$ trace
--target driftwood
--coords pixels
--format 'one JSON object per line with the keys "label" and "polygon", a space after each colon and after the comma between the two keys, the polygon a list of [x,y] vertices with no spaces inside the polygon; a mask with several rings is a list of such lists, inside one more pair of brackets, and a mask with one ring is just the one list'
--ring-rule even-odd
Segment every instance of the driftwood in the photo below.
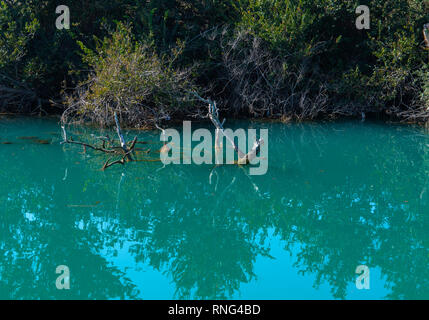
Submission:
{"label": "driftwood", "polygon": [[221,139],[222,140],[221,134],[230,142],[233,148],[238,155],[238,164],[247,164],[255,158],[260,149],[260,146],[265,142],[262,138],[255,141],[251,150],[246,154],[239,149],[232,138],[227,135],[224,130],[223,126],[225,119],[221,122],[219,119],[218,109],[215,102],[209,99],[205,99],[200,96],[195,92],[190,92],[200,100],[208,104],[208,116],[211,121],[216,128],[215,145],[215,153],[218,154],[222,149]]}
{"label": "driftwood", "polygon": [[[124,156],[126,156],[128,160],[132,160],[129,150],[127,147],[125,140],[121,131],[121,130],[118,118],[116,113],[114,113],[114,117],[116,125],[116,128],[117,134],[119,138],[121,146],[124,152]],[[137,138],[133,139],[136,140],[136,139]],[[134,143],[135,145],[135,142]],[[134,148],[134,145],[133,146]]]}
{"label": "driftwood", "polygon": [[89,148],[104,153],[116,155],[120,155],[122,157],[120,159],[113,161],[111,156],[104,164],[101,170],[105,170],[107,168],[116,164],[123,164],[127,161],[135,161],[132,157],[132,153],[134,149],[137,142],[137,137],[136,135],[128,148],[125,138],[124,139],[116,113],[114,115],[116,126],[116,131],[119,139],[120,145],[114,145],[114,141],[107,135],[107,136],[94,137],[101,141],[101,145],[96,145],[84,142],[78,141],[73,140],[73,138],[68,136],[64,124],[60,127],[62,128],[63,140],[60,144],[74,144],[83,146],[86,152],[86,148]]}
{"label": "driftwood", "polygon": [[137,135],[133,140],[129,149],[128,147],[128,150],[125,143],[123,147],[124,148],[127,150],[124,154],[121,159],[111,162],[110,162],[112,158],[109,158],[105,163],[102,168],[102,170],[104,170],[109,167],[115,164],[124,164],[126,160],[125,160],[127,157],[128,161],[133,161],[132,157],[131,159],[131,154],[134,148],[137,141]]}

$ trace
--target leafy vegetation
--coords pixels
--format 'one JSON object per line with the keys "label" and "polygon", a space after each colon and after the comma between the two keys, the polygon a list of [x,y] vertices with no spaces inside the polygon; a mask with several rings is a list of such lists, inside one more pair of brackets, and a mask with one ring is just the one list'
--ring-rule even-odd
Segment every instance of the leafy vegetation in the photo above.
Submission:
{"label": "leafy vegetation", "polygon": [[84,52],[83,61],[89,65],[93,71],[90,75],[88,80],[82,84],[83,90],[76,90],[75,95],[69,97],[69,108],[63,113],[63,120],[70,123],[70,118],[88,120],[101,125],[107,125],[112,121],[114,113],[117,112],[124,123],[131,126],[144,126],[148,121],[157,122],[166,119],[170,119],[172,114],[186,114],[192,105],[185,99],[190,91],[194,91],[195,87],[190,79],[190,70],[175,70],[172,66],[183,48],[180,42],[171,56],[165,56],[159,57],[147,43],[136,42],[133,38],[130,28],[122,24],[118,24],[118,29],[113,33],[111,38],[106,38],[98,44],[95,52],[80,43],[81,47]]}
{"label": "leafy vegetation", "polygon": [[[270,117],[286,119],[312,119],[324,117],[361,116],[362,112],[393,117],[401,120],[426,122],[429,117],[428,86],[428,54],[421,45],[423,24],[427,23],[429,2],[418,0],[375,0],[371,1],[311,0],[243,0],[236,1],[198,0],[153,0],[142,2],[134,0],[102,1],[75,1],[70,5],[71,27],[68,31],[55,29],[57,1],[32,0],[28,1],[2,0],[0,6],[0,107],[6,111],[62,113],[67,110],[64,117],[91,121],[104,125],[110,124],[113,110],[119,111],[127,125],[140,126],[170,118],[181,119],[198,113],[199,106],[190,99],[189,90],[196,90],[216,100],[224,113],[239,117]],[[356,29],[356,7],[367,4],[370,9],[370,30]]]}

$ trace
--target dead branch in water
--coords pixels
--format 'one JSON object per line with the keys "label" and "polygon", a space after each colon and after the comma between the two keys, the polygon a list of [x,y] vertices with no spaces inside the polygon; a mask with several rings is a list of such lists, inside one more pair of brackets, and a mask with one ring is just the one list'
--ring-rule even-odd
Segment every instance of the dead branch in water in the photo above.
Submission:
{"label": "dead branch in water", "polygon": [[246,155],[241,151],[235,143],[234,140],[225,133],[223,126],[225,119],[221,122],[219,119],[218,109],[215,102],[209,99],[205,99],[200,96],[195,92],[190,92],[200,100],[208,104],[208,116],[209,118],[216,128],[215,148],[216,154],[222,150],[222,146],[220,142],[221,139],[220,134],[226,137],[226,138],[231,144],[234,149],[238,155],[238,164],[247,164],[255,158],[261,146],[264,142],[262,138],[255,141],[251,150]]}
{"label": "dead branch in water", "polygon": [[109,154],[117,155],[121,155],[121,159],[116,160],[111,162],[112,157],[107,160],[101,169],[104,170],[107,168],[116,164],[123,164],[127,161],[135,161],[131,156],[137,142],[137,137],[136,135],[128,148],[125,138],[124,139],[116,113],[115,114],[116,132],[117,132],[120,144],[119,146],[115,145],[113,141],[109,136],[103,137],[94,137],[101,141],[101,145],[96,145],[84,142],[74,140],[68,137],[64,124],[60,127],[62,128],[63,140],[60,144],[71,144],[82,145],[85,149],[88,148],[101,152]]}
{"label": "dead branch in water", "polygon": [[[124,157],[126,156],[128,160],[132,160],[131,156],[126,144],[125,140],[121,131],[121,130],[118,118],[116,113],[115,111],[114,116],[116,127],[117,134],[119,138],[121,146],[125,154]],[[134,143],[135,145],[135,142]]]}
{"label": "dead branch in water", "polygon": [[[111,162],[110,163],[111,158],[108,159],[105,163],[102,168],[102,170],[104,170],[109,167],[115,164],[121,164],[123,165],[126,161],[127,158],[128,160],[129,161],[134,161],[130,155],[134,148],[137,141],[137,135],[133,140],[131,145],[127,152],[125,153],[124,154],[121,159]],[[126,145],[125,143],[125,147],[126,149]],[[131,157],[131,160],[130,159]]]}

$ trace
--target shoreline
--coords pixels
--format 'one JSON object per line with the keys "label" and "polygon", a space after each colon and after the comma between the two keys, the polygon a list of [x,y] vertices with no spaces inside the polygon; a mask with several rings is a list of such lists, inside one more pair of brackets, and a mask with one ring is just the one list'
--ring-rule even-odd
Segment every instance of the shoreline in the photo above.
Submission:
{"label": "shoreline", "polygon": [[[289,118],[285,120],[283,117],[263,117],[259,118],[245,117],[229,117],[228,114],[225,118],[227,122],[234,121],[247,121],[250,123],[279,123],[287,125],[290,124],[307,124],[309,123],[316,124],[347,121],[367,122],[378,122],[387,124],[410,125],[415,125],[420,127],[429,128],[429,120],[425,122],[421,121],[411,121],[387,115],[383,113],[373,113],[363,120],[356,116],[351,116],[321,117],[317,119],[302,119],[298,120]],[[29,113],[9,113],[0,113],[0,120],[8,117],[13,118],[22,118],[43,119],[58,120],[59,126],[61,122],[61,114],[36,115]],[[185,121],[190,121],[193,123],[210,123],[210,120],[203,118],[182,117],[184,118],[172,119],[162,123],[164,125],[168,125],[172,127],[180,126]],[[94,129],[105,129],[113,126],[101,126],[95,123],[91,122],[78,121],[73,123],[68,123],[68,125],[75,126],[81,126]],[[159,130],[154,126],[149,125],[144,127],[128,127],[124,126],[123,129],[129,131],[148,131]]]}

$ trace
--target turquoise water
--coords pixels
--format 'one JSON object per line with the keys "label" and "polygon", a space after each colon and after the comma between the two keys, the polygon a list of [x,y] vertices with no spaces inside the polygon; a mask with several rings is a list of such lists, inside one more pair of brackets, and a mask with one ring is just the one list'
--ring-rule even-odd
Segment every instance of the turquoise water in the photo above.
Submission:
{"label": "turquoise water", "polygon": [[[345,122],[306,124],[252,123],[251,128],[269,128],[269,167],[266,176],[249,176],[247,167],[200,165],[172,165],[164,167],[159,161],[140,161],[100,170],[107,157],[75,146],[58,144],[61,139],[59,127],[54,119],[0,118],[0,299],[189,299],[429,299],[429,135],[420,127],[370,122]],[[139,145],[139,152],[151,148],[148,157],[159,160],[159,133],[130,131],[126,134],[130,141],[135,134],[148,143]],[[355,268],[364,264],[370,269],[370,290],[357,290]],[[56,267],[64,264],[70,269],[70,290],[56,289]],[[74,138],[88,137],[89,128],[74,128]],[[250,126],[236,121],[235,126]]]}

